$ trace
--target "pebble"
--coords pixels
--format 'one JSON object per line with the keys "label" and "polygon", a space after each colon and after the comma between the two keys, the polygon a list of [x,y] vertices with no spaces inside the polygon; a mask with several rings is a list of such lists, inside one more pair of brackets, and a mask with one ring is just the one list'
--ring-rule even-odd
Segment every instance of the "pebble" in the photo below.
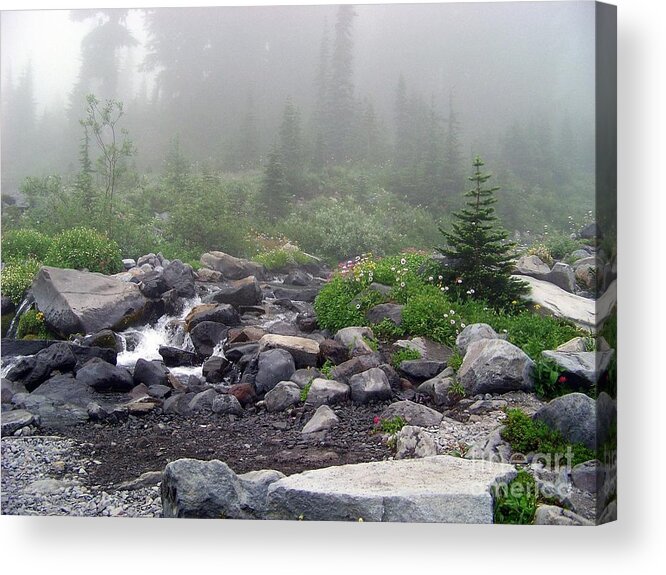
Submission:
{"label": "pebble", "polygon": [[2,513],[6,515],[34,515],[129,517],[161,517],[161,501],[158,484],[130,491],[103,490],[98,486],[87,484],[88,478],[86,468],[96,464],[82,457],[74,440],[48,436],[3,436],[1,452],[1,471]]}

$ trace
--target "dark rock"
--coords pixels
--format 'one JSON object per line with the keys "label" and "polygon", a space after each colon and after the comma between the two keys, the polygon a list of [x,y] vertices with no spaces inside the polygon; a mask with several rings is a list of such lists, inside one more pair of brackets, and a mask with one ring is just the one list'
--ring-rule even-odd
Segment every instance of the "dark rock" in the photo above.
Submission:
{"label": "dark rock", "polygon": [[266,273],[264,266],[248,260],[237,258],[223,252],[213,251],[202,255],[200,261],[203,266],[210,269],[221,272],[225,279],[230,280],[236,280],[245,278],[249,276],[254,276],[258,279],[265,279]]}
{"label": "dark rock", "polygon": [[94,333],[104,329],[121,330],[143,319],[147,302],[137,285],[100,274],[45,266],[40,269],[32,285],[32,290],[37,307],[44,313],[45,322],[50,329],[65,338],[72,334],[81,333]]}
{"label": "dark rock", "polygon": [[99,358],[115,366],[117,362],[117,354],[116,350],[102,347],[88,347],[72,344],[68,344],[76,358],[77,362],[75,370],[77,370],[88,361],[93,358]]}
{"label": "dark rock", "polygon": [[172,289],[167,291],[163,293],[161,297],[161,301],[164,306],[164,313],[170,316],[174,316],[179,314],[183,308],[183,300],[179,298],[176,290]]}
{"label": "dark rock", "polygon": [[296,318],[296,324],[301,332],[306,333],[311,333],[318,328],[318,324],[316,316],[314,314],[304,313],[299,313]]}
{"label": "dark rock", "polygon": [[596,424],[597,420],[596,413],[596,401],[583,393],[572,393],[553,399],[534,414],[533,419],[544,422],[550,427],[560,432],[566,441],[573,443],[581,443],[590,449],[596,449]]}
{"label": "dark rock", "polygon": [[[162,273],[154,270],[145,273],[141,279],[140,289],[146,298],[160,298],[164,293],[170,289]],[[177,289],[175,293],[179,293]]]}
{"label": "dark rock", "polygon": [[387,297],[390,295],[393,288],[390,286],[382,284],[376,282],[372,282],[368,287],[368,289],[376,292],[380,294],[385,297]]}
{"label": "dark rock", "polygon": [[446,363],[442,362],[418,359],[419,360],[406,360],[401,362],[398,368],[403,375],[417,382],[425,381],[434,377],[446,368]]}
{"label": "dark rock", "polygon": [[430,427],[439,426],[443,417],[441,413],[426,406],[405,400],[393,403],[388,407],[384,411],[381,415],[381,419],[389,420],[398,416],[404,419],[408,425],[423,427]]}
{"label": "dark rock", "polygon": [[362,355],[351,359],[338,365],[332,370],[331,375],[332,379],[339,381],[347,384],[352,376],[372,368],[379,367],[382,363],[381,356],[377,353]]}
{"label": "dark rock", "polygon": [[574,293],[576,284],[575,279],[575,274],[573,268],[568,264],[561,262],[554,263],[554,265],[550,273],[547,278],[547,281],[556,285],[562,289],[570,293]]}
{"label": "dark rock", "polygon": [[579,236],[583,239],[601,239],[603,236],[602,232],[600,228],[596,222],[591,222],[582,228],[579,232]]}
{"label": "dark rock", "polygon": [[212,356],[203,363],[202,370],[202,374],[208,383],[219,383],[223,381],[224,377],[230,370],[232,366],[229,360],[224,357],[216,356]]}
{"label": "dark rock", "polygon": [[452,370],[445,370],[433,378],[425,381],[417,389],[417,393],[429,396],[434,403],[439,406],[450,406],[456,403],[460,398],[451,392],[451,387],[455,381],[452,375]]}
{"label": "dark rock", "polygon": [[392,390],[400,390],[402,386],[401,382],[401,378],[397,371],[389,364],[382,364],[377,367],[382,370],[386,376],[388,381],[390,385]]}
{"label": "dark rock", "polygon": [[39,386],[38,393],[52,401],[60,403],[69,403],[81,406],[87,406],[89,402],[93,400],[93,390],[86,382],[76,379],[70,374],[63,374],[52,377]]}
{"label": "dark rock", "polygon": [[129,415],[127,408],[125,407],[115,405],[103,406],[95,402],[90,402],[87,406],[87,412],[91,421],[95,422],[120,423],[126,421]]}
{"label": "dark rock", "polygon": [[2,338],[1,342],[2,356],[3,360],[19,356],[30,356],[35,354],[42,350],[47,348],[52,345],[61,341],[57,340],[21,340],[6,338]]}
{"label": "dark rock", "polygon": [[290,272],[284,279],[284,283],[289,285],[300,286],[309,286],[315,279],[308,273],[299,269],[297,269]]}
{"label": "dark rock", "polygon": [[164,401],[162,409],[163,408],[164,413],[169,414],[175,414],[183,416],[187,416],[191,413],[189,409],[189,403],[195,395],[192,391],[187,393],[183,393],[173,394]]}
{"label": "dark rock", "polygon": [[305,369],[299,369],[292,374],[290,380],[295,383],[302,390],[316,378],[321,377],[321,373],[317,369],[311,368]]}
{"label": "dark rock", "polygon": [[213,414],[214,413],[222,415],[224,414],[240,416],[243,412],[243,408],[238,400],[234,395],[228,394],[223,394],[218,396],[213,400],[212,407]]}
{"label": "dark rock", "polygon": [[288,381],[296,370],[293,357],[290,353],[282,349],[272,349],[266,351],[260,352],[258,358],[258,367],[255,382],[255,386],[258,394],[263,395],[272,389],[281,381]]}
{"label": "dark rock", "polygon": [[227,343],[225,347],[229,347],[237,344],[253,342],[258,342],[267,332],[262,328],[255,326],[245,326],[247,327],[234,328],[230,328],[227,338]]}
{"label": "dark rock", "polygon": [[161,346],[159,349],[159,353],[163,360],[165,365],[169,367],[190,366],[194,366],[200,364],[200,356],[196,353],[178,348],[167,346]]}
{"label": "dark rock", "polygon": [[320,291],[320,287],[309,287],[291,286],[283,284],[284,285],[277,286],[273,288],[274,297],[277,299],[288,299],[292,301],[313,302]]}
{"label": "dark rock", "polygon": [[237,308],[241,306],[253,306],[261,304],[262,300],[262,292],[257,280],[253,275],[236,281],[231,281],[227,284],[221,286],[220,289],[203,298],[204,303],[230,304]]}
{"label": "dark rock", "polygon": [[152,385],[148,387],[148,395],[161,400],[167,397],[173,392],[173,388],[169,386],[165,385],[155,384],[157,385]]}
{"label": "dark rock", "polygon": [[30,412],[26,410],[15,410],[11,411],[3,412],[2,416],[0,433],[3,437],[12,435],[21,428],[33,425],[36,421],[35,416]]}
{"label": "dark rock", "polygon": [[94,389],[99,392],[126,392],[131,390],[134,386],[132,376],[129,371],[123,368],[117,367],[98,358],[92,358],[77,372],[76,377],[77,381],[85,383]]}
{"label": "dark rock", "polygon": [[484,323],[477,323],[466,326],[456,338],[456,346],[461,354],[461,355],[465,355],[470,344],[485,339],[498,339],[499,336],[492,327]]}
{"label": "dark rock", "polygon": [[0,299],[1,304],[0,307],[0,315],[4,316],[8,314],[14,313],[16,310],[16,306],[12,300],[12,299],[8,297],[3,295]]}
{"label": "dark rock", "polygon": [[147,360],[140,358],[136,363],[134,370],[133,379],[134,384],[144,383],[148,387],[155,385],[169,385],[169,378],[170,372],[163,362],[159,360]]}
{"label": "dark rock", "polygon": [[122,343],[120,337],[113,331],[109,329],[105,329],[91,335],[84,337],[81,343],[83,346],[90,347],[108,348],[118,352],[122,350]]}
{"label": "dark rock", "polygon": [[77,361],[68,343],[64,342],[60,342],[52,345],[33,356],[22,358],[7,374],[7,378],[13,381],[21,381],[25,386],[27,390],[31,392],[47,379],[54,371],[65,372],[73,370]]}
{"label": "dark rock", "polygon": [[164,267],[163,276],[164,281],[168,289],[174,289],[180,297],[191,298],[195,296],[195,278],[193,270],[189,264],[185,264],[179,260],[174,260]]}
{"label": "dark rock", "polygon": [[12,403],[12,399],[15,394],[22,393],[27,393],[25,386],[21,383],[12,381],[6,378],[2,378],[0,386],[1,392],[1,403],[6,404]]}
{"label": "dark rock", "polygon": [[223,324],[230,327],[235,326],[240,324],[240,316],[234,307],[228,304],[203,304],[193,308],[185,318],[186,330],[191,331],[198,324],[205,321],[210,322],[215,322]]}
{"label": "dark rock", "polygon": [[217,392],[213,389],[208,389],[195,394],[194,396],[190,401],[188,405],[191,412],[212,412],[212,407],[214,399],[218,396]]}
{"label": "dark rock", "polygon": [[199,323],[191,330],[190,335],[191,340],[196,352],[199,356],[208,357],[213,355],[215,348],[226,338],[229,328],[225,324],[212,321],[204,321]]}
{"label": "dark rock", "polygon": [[370,308],[366,314],[366,318],[370,324],[378,324],[387,319],[396,325],[401,325],[402,321],[402,312],[404,307],[403,305],[388,303],[383,303]]}
{"label": "dark rock", "polygon": [[332,339],[326,339],[319,343],[322,363],[328,360],[334,365],[338,365],[348,361],[350,356],[348,348],[342,344]]}
{"label": "dark rock", "polygon": [[294,324],[287,322],[283,321],[279,321],[270,325],[267,330],[270,334],[286,336],[296,336],[299,332],[298,328]]}
{"label": "dark rock", "polygon": [[350,378],[351,398],[354,403],[360,404],[364,404],[375,401],[383,401],[391,398],[391,387],[385,374],[380,368],[373,368],[364,372],[355,375]]}
{"label": "dark rock", "polygon": [[224,353],[227,358],[234,363],[239,363],[243,357],[252,355],[257,353],[259,346],[258,342],[252,343],[238,345],[227,348],[225,345]]}
{"label": "dark rock", "polygon": [[276,412],[283,411],[292,406],[300,402],[301,390],[297,384],[291,381],[281,381],[266,394],[264,399],[266,407],[269,412]]}
{"label": "dark rock", "polygon": [[254,386],[244,383],[231,385],[227,393],[235,397],[243,407],[253,404],[257,398]]}

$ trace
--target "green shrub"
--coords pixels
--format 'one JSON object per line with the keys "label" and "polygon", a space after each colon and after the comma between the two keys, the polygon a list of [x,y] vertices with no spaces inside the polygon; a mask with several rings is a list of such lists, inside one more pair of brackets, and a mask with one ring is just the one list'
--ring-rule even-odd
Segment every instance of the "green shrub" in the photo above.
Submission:
{"label": "green shrub", "polygon": [[322,287],[314,302],[314,307],[319,325],[323,328],[335,332],[345,327],[364,325],[365,319],[359,302],[358,308],[350,302],[359,294],[362,289],[360,285],[346,280],[340,276],[336,276]]}
{"label": "green shrub", "polygon": [[418,350],[411,348],[405,348],[397,351],[392,354],[391,359],[391,363],[395,368],[399,368],[400,364],[404,361],[417,360],[421,358],[421,354]]}
{"label": "green shrub", "polygon": [[44,322],[44,314],[35,309],[30,309],[23,313],[19,319],[17,330],[17,339],[39,339],[43,340],[52,339],[58,339],[46,326]]}
{"label": "green shrub", "polygon": [[23,299],[26,292],[30,287],[41,265],[38,261],[32,258],[29,258],[23,261],[11,261],[7,263],[0,273],[0,290],[3,295],[9,297],[18,306]]}
{"label": "green shrub", "polygon": [[[570,463],[572,467],[580,463],[592,459],[596,456],[593,451],[580,444],[571,444],[565,441],[559,431],[552,429],[543,422],[534,420],[520,409],[508,409],[504,428],[501,432],[501,437],[510,444],[513,451],[526,455],[530,453],[539,453],[553,457],[552,464],[557,465],[568,462],[564,461],[569,447],[572,452],[572,459]],[[558,462],[554,459],[557,454]]]}
{"label": "green shrub", "polygon": [[312,258],[298,249],[288,249],[281,247],[259,253],[251,259],[263,265],[270,271],[283,271],[293,266],[304,265],[313,261]]}
{"label": "green shrub", "polygon": [[330,359],[326,359],[326,360],[322,366],[321,365],[320,371],[325,378],[330,380],[332,376],[332,372],[335,366],[331,360]]}
{"label": "green shrub", "polygon": [[82,269],[87,269],[92,272],[100,272],[106,274],[118,273],[123,270],[121,254],[118,245],[103,234],[88,228],[80,227],[64,231],[54,238],[53,242],[49,249],[45,259],[45,265],[63,268]]}
{"label": "green shrub", "polygon": [[306,384],[304,388],[300,391],[300,401],[304,403],[307,399],[310,389],[312,385],[312,381],[310,381],[310,382]]}
{"label": "green shrub", "polygon": [[447,362],[447,366],[450,367],[456,371],[461,367],[464,358],[461,353],[456,349],[453,353],[449,358]]}
{"label": "green shrub", "polygon": [[456,338],[459,333],[466,325],[455,306],[433,286],[424,286],[420,292],[409,299],[405,305],[402,317],[402,325],[409,334],[427,337],[435,341],[451,346],[455,343]]}
{"label": "green shrub", "polygon": [[31,258],[43,261],[50,246],[51,242],[51,238],[41,232],[31,229],[20,229],[8,231],[2,236],[2,259],[6,262],[12,260],[23,260]]}
{"label": "green shrub", "polygon": [[399,432],[407,423],[401,416],[396,416],[392,418],[388,419],[381,418],[379,422],[379,427],[381,431],[388,434],[393,435]]}
{"label": "green shrub", "polygon": [[565,235],[554,235],[546,240],[545,244],[552,257],[556,260],[561,260],[573,252],[581,247],[581,242],[573,239]]}
{"label": "green shrub", "polygon": [[399,326],[389,319],[385,317],[379,324],[375,324],[372,326],[373,332],[379,340],[384,341],[394,340],[405,335],[405,331],[402,325]]}
{"label": "green shrub", "polygon": [[517,476],[510,483],[498,485],[493,488],[494,494],[494,522],[500,524],[532,524],[536,510],[538,495],[538,489],[534,479],[526,470],[519,470]]}

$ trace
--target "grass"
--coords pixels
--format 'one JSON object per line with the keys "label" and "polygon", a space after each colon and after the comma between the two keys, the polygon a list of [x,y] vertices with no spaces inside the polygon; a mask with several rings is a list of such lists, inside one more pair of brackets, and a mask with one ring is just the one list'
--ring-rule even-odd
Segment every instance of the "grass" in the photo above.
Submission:
{"label": "grass", "polygon": [[421,359],[421,354],[418,350],[411,348],[405,348],[397,351],[392,354],[391,359],[391,364],[395,369],[399,368],[401,363],[404,361],[416,360]]}
{"label": "grass", "polygon": [[536,510],[538,495],[538,489],[534,479],[526,470],[519,470],[517,477],[507,484],[494,486],[494,522],[500,524],[516,524],[521,525],[532,524]]}

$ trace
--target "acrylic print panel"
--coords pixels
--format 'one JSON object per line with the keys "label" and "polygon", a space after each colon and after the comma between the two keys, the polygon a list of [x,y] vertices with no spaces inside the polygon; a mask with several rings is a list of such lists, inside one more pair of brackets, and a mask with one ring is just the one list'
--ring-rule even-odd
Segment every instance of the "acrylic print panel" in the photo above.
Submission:
{"label": "acrylic print panel", "polygon": [[616,251],[615,7],[587,2],[344,5],[4,11],[2,21],[2,513],[38,515],[589,525],[615,520],[616,513]]}

